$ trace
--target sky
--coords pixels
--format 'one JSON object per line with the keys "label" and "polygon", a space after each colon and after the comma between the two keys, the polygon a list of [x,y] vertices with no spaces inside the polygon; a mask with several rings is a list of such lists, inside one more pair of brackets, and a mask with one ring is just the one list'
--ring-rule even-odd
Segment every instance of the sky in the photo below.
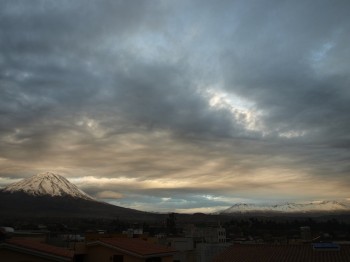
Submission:
{"label": "sky", "polygon": [[93,197],[116,205],[154,212],[214,212],[238,203],[333,200],[350,199],[350,2],[346,0],[297,0],[293,1],[253,0],[222,1],[186,0],[115,1],[99,0],[34,0],[30,1],[2,0],[0,4],[0,187],[41,172],[52,171],[64,176]]}

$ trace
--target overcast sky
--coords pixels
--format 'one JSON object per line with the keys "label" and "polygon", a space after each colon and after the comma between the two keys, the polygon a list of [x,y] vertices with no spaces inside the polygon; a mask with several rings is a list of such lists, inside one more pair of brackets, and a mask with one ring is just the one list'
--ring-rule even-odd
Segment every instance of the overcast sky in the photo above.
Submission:
{"label": "overcast sky", "polygon": [[216,1],[160,0],[141,1],[35,0],[28,1],[2,0],[0,4],[0,187],[41,172],[54,171],[64,176],[94,197],[119,205],[143,210],[187,212],[201,211],[209,212],[228,207],[239,202],[268,202],[346,199],[350,197],[350,0],[297,0],[293,1],[269,0]]}

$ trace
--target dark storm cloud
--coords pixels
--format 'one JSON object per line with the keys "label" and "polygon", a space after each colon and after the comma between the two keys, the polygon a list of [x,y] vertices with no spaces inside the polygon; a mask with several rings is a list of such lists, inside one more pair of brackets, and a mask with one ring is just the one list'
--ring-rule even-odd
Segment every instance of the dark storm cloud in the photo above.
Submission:
{"label": "dark storm cloud", "polygon": [[[291,198],[295,189],[310,186],[308,197],[324,197],[323,191],[339,188],[339,197],[345,197],[344,185],[349,184],[349,140],[350,128],[349,55],[350,18],[346,14],[350,7],[348,1],[229,1],[216,2],[206,1],[73,1],[1,1],[0,6],[0,164],[1,183],[6,184],[9,178],[25,177],[41,171],[56,170],[73,179],[93,195],[122,197],[127,204],[127,196],[133,195],[136,204],[142,193],[150,197],[149,203],[158,198],[180,199],[183,193],[192,204],[186,207],[204,206],[206,192],[215,195],[225,194],[230,199],[244,197],[264,196],[271,192],[277,196],[287,194]],[[316,178],[321,186],[317,189],[311,184]]]}
{"label": "dark storm cloud", "polygon": [[[349,131],[348,119],[349,105],[348,79],[349,67],[347,62],[350,54],[348,46],[349,38],[350,22],[347,13],[349,6],[348,1],[301,1],[294,2],[268,1],[252,1],[248,3],[230,1],[224,5],[210,4],[204,9],[195,9],[192,19],[193,23],[200,21],[205,27],[205,33],[200,40],[213,48],[220,59],[217,63],[224,74],[226,90],[250,100],[254,102],[258,108],[265,112],[264,123],[274,135],[292,130],[308,131],[308,138],[317,139],[327,143],[338,140],[346,143]],[[216,57],[208,55],[212,62],[216,62]]]}
{"label": "dark storm cloud", "polygon": [[[216,132],[223,135],[231,132],[232,124],[226,112],[213,112],[208,108],[205,100],[196,93],[191,77],[186,72],[187,64],[166,64],[162,63],[150,64],[145,63],[136,56],[128,53],[128,49],[114,52],[107,47],[109,39],[114,42],[112,46],[122,47],[124,40],[141,30],[152,30],[158,18],[152,17],[152,22],[146,14],[151,9],[138,4],[115,3],[108,1],[100,3],[94,2],[83,3],[77,2],[71,5],[67,2],[56,4],[46,1],[40,1],[35,5],[22,2],[4,4],[2,19],[3,34],[1,38],[2,60],[1,96],[4,101],[1,108],[5,123],[2,127],[10,132],[15,127],[28,125],[36,122],[42,127],[41,121],[50,122],[48,128],[54,129],[42,131],[48,133],[57,131],[61,133],[62,124],[60,120],[70,123],[74,117],[83,113],[96,115],[103,114],[116,114],[142,125],[157,126],[170,129],[175,128],[186,133]],[[154,16],[162,17],[157,12]],[[51,124],[57,122],[59,127]]]}
{"label": "dark storm cloud", "polygon": [[323,142],[335,141],[339,139],[348,139],[349,127],[349,94],[348,90],[349,82],[349,67],[344,65],[344,60],[349,58],[349,49],[345,43],[349,42],[350,21],[346,14],[350,4],[346,1],[320,1],[316,3],[311,1],[305,1],[294,4],[278,2],[272,9],[266,9],[260,8],[262,3],[252,10],[251,16],[247,16],[240,21],[242,25],[231,37],[234,48],[227,48],[225,53],[227,88],[256,102],[259,108],[267,111],[266,124],[282,132],[294,129],[299,130],[304,130],[310,133],[309,139],[316,138]]}

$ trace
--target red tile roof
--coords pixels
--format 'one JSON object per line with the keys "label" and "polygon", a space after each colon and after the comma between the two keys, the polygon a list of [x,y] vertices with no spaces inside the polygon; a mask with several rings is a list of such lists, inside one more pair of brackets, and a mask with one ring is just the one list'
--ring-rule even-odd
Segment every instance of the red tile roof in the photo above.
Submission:
{"label": "red tile roof", "polygon": [[346,245],[340,246],[340,251],[333,250],[329,251],[323,250],[314,250],[310,244],[298,245],[279,245],[257,244],[236,244],[231,246],[213,259],[214,262],[257,262],[255,261],[264,262],[319,262],[350,262],[350,245]]}
{"label": "red tile roof", "polygon": [[73,258],[74,254],[74,252],[70,250],[63,248],[50,245],[42,243],[35,241],[24,239],[18,239],[14,238],[6,241],[5,244],[25,249],[39,252],[60,257],[67,258]]}
{"label": "red tile roof", "polygon": [[90,245],[98,245],[98,244],[125,251],[139,256],[146,257],[154,255],[164,256],[165,255],[170,255],[176,252],[176,250],[171,248],[166,247],[161,245],[151,243],[140,239],[120,238],[103,238],[93,242],[87,244]]}

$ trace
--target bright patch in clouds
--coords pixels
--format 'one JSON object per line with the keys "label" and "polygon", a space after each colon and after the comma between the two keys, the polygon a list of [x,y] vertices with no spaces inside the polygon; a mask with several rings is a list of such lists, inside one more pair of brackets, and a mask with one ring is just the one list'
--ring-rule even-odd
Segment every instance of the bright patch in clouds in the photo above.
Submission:
{"label": "bright patch in clouds", "polygon": [[103,199],[118,199],[123,198],[123,195],[117,192],[111,191],[103,191],[96,194],[97,199],[98,198]]}
{"label": "bright patch in clouds", "polygon": [[23,179],[15,179],[7,177],[0,177],[0,188],[4,187],[10,184],[18,182]]}
{"label": "bright patch in clouds", "polygon": [[306,131],[299,131],[291,130],[291,131],[279,133],[280,138],[281,137],[290,138],[301,137],[305,135],[306,133]]}
{"label": "bright patch in clouds", "polygon": [[135,178],[119,177],[115,178],[97,177],[92,176],[88,176],[86,177],[70,178],[69,180],[73,183],[79,185],[91,185],[96,184],[100,185],[105,184],[120,184],[120,185],[133,183],[137,182]]}
{"label": "bright patch in clouds", "polygon": [[240,97],[221,91],[217,91],[221,89],[217,88],[210,88],[206,90],[206,94],[210,107],[217,109],[221,109],[229,111],[232,115],[233,119],[247,130],[252,131],[258,131],[263,133],[267,131],[265,131],[261,120],[262,112],[256,110],[254,104]]}
{"label": "bright patch in clouds", "polygon": [[333,48],[335,44],[331,42],[326,42],[328,43],[323,44],[320,48],[312,52],[312,53],[311,57],[313,61],[318,62],[319,62],[326,58],[328,52]]}

